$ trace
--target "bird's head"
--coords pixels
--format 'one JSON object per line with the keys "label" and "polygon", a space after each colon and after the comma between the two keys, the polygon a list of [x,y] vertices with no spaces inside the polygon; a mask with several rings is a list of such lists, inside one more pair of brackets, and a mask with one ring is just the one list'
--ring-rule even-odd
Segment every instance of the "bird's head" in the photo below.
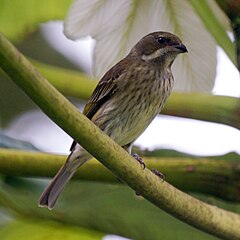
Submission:
{"label": "bird's head", "polygon": [[140,58],[144,61],[149,62],[160,62],[164,63],[164,65],[170,66],[178,54],[187,52],[187,48],[185,46],[177,36],[168,32],[153,32],[143,37],[135,46],[132,50],[131,53]]}

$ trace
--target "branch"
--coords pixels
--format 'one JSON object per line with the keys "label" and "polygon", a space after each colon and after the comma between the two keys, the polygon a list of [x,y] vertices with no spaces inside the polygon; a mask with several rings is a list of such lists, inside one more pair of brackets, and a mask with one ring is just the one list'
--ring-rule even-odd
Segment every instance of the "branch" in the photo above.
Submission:
{"label": "branch", "polygon": [[20,54],[10,42],[0,33],[0,63],[2,68],[23,91],[54,121],[65,131],[118,177],[141,195],[157,206],[181,220],[206,232],[225,239],[240,239],[240,216],[236,214],[202,202],[186,194],[175,188],[165,181],[160,180],[157,176],[147,169],[143,170],[141,166],[124,150],[99,129],[65,98],[43,77],[36,70],[24,56]]}
{"label": "branch", "polygon": [[[236,159],[234,161],[226,160],[215,160],[212,158],[201,158],[177,157],[173,158],[169,157],[144,157],[144,161],[149,168],[158,170],[164,172],[165,175],[170,183],[184,191],[197,192],[214,195],[223,199],[240,202],[239,192],[240,184],[240,161]],[[65,161],[67,156],[35,152],[0,149],[0,173],[4,175],[24,177],[53,177]],[[120,183],[114,175],[95,160],[93,160],[79,169],[73,178],[91,181],[95,181],[116,183]]]}
{"label": "branch", "polygon": [[220,123],[232,126],[240,129],[239,113],[240,111],[240,99],[238,98],[212,95],[200,93],[174,93],[170,98],[166,105],[166,109],[163,109],[163,113],[169,115],[189,118],[194,119],[203,120],[213,122]]}
{"label": "branch", "polygon": [[49,82],[55,86],[60,92],[67,96],[77,97],[80,98],[84,99],[88,99],[93,91],[97,84],[97,80],[91,79],[85,74],[76,71],[63,68],[41,63],[35,60],[31,60],[32,63],[36,66],[43,76],[47,78]]}
{"label": "branch", "polygon": [[[240,99],[238,98],[222,96],[216,96],[208,94],[198,93],[173,93],[168,100],[166,105],[162,112],[163,114],[202,120],[219,123],[226,124],[240,129],[239,113],[240,111]],[[89,98],[89,97],[97,83],[98,82],[89,78],[84,74],[71,70],[67,70],[59,67],[55,67],[33,61],[42,74],[61,92],[65,95],[77,97],[85,99]]]}

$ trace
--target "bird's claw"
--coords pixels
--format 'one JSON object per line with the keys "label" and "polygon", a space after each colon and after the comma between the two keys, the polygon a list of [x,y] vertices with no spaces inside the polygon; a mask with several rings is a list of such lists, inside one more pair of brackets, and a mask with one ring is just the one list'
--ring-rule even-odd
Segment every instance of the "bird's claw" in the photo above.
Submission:
{"label": "bird's claw", "polygon": [[139,155],[135,153],[136,154],[132,154],[132,157],[136,159],[141,165],[141,167],[142,165],[144,170],[146,168],[146,166],[144,162],[141,157],[137,156]]}
{"label": "bird's claw", "polygon": [[164,181],[165,179],[165,175],[157,170],[153,169],[151,169],[152,174],[153,173]]}

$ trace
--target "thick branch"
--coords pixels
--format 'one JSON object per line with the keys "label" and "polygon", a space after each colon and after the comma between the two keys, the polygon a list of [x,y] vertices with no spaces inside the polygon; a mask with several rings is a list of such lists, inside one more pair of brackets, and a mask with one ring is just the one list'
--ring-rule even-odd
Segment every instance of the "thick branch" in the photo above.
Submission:
{"label": "thick branch", "polygon": [[[170,183],[184,191],[199,192],[216,196],[228,200],[240,202],[239,190],[240,186],[240,161],[236,159],[234,161],[226,160],[217,160],[206,158],[199,158],[199,159],[187,157],[176,158],[166,157],[146,157],[144,160],[147,166],[152,169],[156,169],[163,172]],[[66,156],[43,153],[25,151],[0,149],[0,173],[4,175],[26,177],[53,177],[66,159]],[[120,183],[114,175],[95,160],[93,160],[86,164],[75,174],[74,178],[93,181]]]}
{"label": "thick branch", "polygon": [[148,169],[143,170],[141,166],[118,145],[102,132],[90,121],[82,114],[52,86],[51,86],[47,80],[42,77],[26,58],[21,55],[5,38],[1,33],[0,38],[0,63],[2,68],[22,90],[26,92],[41,109],[64,130],[72,137],[78,141],[81,145],[116,175],[125,182],[137,192],[157,206],[185,222],[202,230],[225,239],[240,239],[240,216],[231,212],[226,211],[202,202],[186,194],[175,188],[166,182],[161,180]]}
{"label": "thick branch", "polygon": [[33,64],[36,66],[43,76],[47,78],[49,82],[55,86],[60,92],[67,96],[77,97],[80,98],[84,99],[88,99],[96,86],[97,82],[96,80],[92,79],[91,79],[85,74],[72,70],[66,69],[59,67],[49,65],[38,62],[39,61],[32,60]]}
{"label": "thick branch", "polygon": [[240,99],[238,98],[222,96],[216,96],[207,94],[197,93],[184,93],[186,94],[178,93],[174,93],[170,98],[166,105],[166,107],[162,112],[169,115],[189,118],[203,120],[213,122],[220,123],[232,126],[240,129],[239,112],[240,114]]}
{"label": "thick branch", "polygon": [[[222,96],[216,96],[208,94],[198,93],[173,93],[167,102],[166,106],[161,113],[168,115],[183,117],[202,120],[213,122],[226,124],[240,129],[239,112],[240,114],[240,99],[238,98]],[[83,99],[87,99],[89,97],[97,83],[97,81],[94,81],[83,74],[78,73],[75,71],[62,69],[58,67],[54,67],[47,65],[34,62],[42,74],[60,91],[65,95],[83,98]]]}

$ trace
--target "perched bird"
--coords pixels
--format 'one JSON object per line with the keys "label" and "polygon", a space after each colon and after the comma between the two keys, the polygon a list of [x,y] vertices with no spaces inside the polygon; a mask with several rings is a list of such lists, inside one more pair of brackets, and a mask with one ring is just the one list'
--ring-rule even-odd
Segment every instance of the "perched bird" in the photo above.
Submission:
{"label": "perched bird", "polygon": [[[187,52],[186,48],[178,37],[168,32],[154,32],[145,36],[133,47],[128,55],[109,70],[102,78],[96,87],[91,97],[84,108],[83,113],[104,132],[127,151],[131,154],[131,149],[133,143],[149,125],[155,117],[162,109],[168,96],[169,96],[173,86],[174,81],[170,67],[178,54]],[[39,201],[39,206],[45,207],[52,209],[64,187],[80,166],[90,159],[91,155],[85,150],[74,140],[70,150],[71,152],[62,168],[59,171],[43,193]],[[141,164],[144,164],[139,156],[133,155]]]}

